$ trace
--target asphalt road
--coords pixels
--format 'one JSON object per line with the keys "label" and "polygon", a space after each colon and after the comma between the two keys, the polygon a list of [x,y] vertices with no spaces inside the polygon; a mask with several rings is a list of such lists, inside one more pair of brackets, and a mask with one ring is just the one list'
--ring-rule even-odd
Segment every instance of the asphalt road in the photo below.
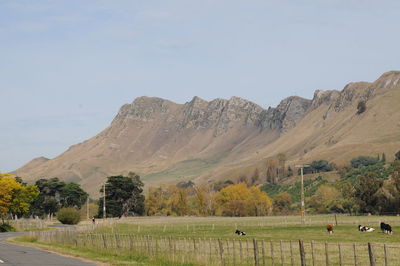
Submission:
{"label": "asphalt road", "polygon": [[0,233],[0,266],[18,265],[43,266],[70,266],[74,265],[79,266],[92,266],[97,264],[85,262],[79,259],[75,258],[66,257],[35,248],[15,245],[8,243],[5,241],[7,238],[17,236],[24,233]]}

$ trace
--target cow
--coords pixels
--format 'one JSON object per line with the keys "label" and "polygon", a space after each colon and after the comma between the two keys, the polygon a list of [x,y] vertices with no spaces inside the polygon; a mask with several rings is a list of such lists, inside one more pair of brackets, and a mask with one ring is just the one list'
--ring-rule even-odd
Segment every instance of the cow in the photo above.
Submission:
{"label": "cow", "polygon": [[390,225],[383,222],[381,222],[380,225],[380,227],[383,233],[390,234],[392,234],[392,227]]}
{"label": "cow", "polygon": [[246,233],[242,231],[238,230],[236,230],[235,233],[236,234],[240,236],[246,235]]}
{"label": "cow", "polygon": [[364,232],[372,232],[376,230],[374,228],[360,225],[359,224],[358,229],[359,231]]}
{"label": "cow", "polygon": [[327,231],[329,234],[333,234],[333,225],[329,224],[326,226]]}

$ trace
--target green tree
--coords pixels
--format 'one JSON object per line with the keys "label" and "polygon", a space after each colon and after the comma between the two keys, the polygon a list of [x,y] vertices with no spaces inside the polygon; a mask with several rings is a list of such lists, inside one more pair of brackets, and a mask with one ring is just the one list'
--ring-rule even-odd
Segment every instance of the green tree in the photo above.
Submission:
{"label": "green tree", "polygon": [[335,207],[341,206],[341,209],[332,209],[332,211],[337,212],[341,212],[345,213],[354,214],[358,212],[359,210],[359,205],[358,205],[354,196],[355,194],[355,190],[353,185],[349,182],[345,182],[343,183],[337,183],[338,188],[341,193],[340,197],[335,200],[338,202]]}
{"label": "green tree", "polygon": [[37,180],[35,184],[39,190],[39,194],[33,203],[32,206],[31,214],[41,216],[47,215],[51,216],[57,212],[60,208],[65,207],[73,207],[80,208],[86,202],[88,195],[83,189],[81,189],[80,185],[75,183],[67,183],[60,181],[57,177],[49,179],[41,179]]}
{"label": "green tree", "polygon": [[365,156],[360,156],[351,160],[351,166],[354,168],[361,168],[363,167],[377,164],[379,161],[377,158]]}
{"label": "green tree", "polygon": [[309,166],[304,168],[304,174],[315,173],[324,172],[328,172],[333,170],[334,164],[329,162],[325,160],[318,160],[310,163]]}
{"label": "green tree", "polygon": [[73,183],[68,183],[60,189],[60,202],[62,207],[75,207],[79,209],[81,208],[84,203],[85,205],[88,195],[88,193],[87,193],[81,188],[79,184]]}
{"label": "green tree", "polygon": [[314,195],[310,198],[309,203],[309,207],[318,213],[325,213],[330,212],[331,207],[335,204],[335,200],[340,197],[340,192],[333,186],[325,184],[322,184],[318,189]]}
{"label": "green tree", "polygon": [[355,192],[354,190],[354,195],[358,204],[360,207],[361,212],[370,213],[375,213],[379,212],[378,206],[378,202],[377,191],[382,187],[383,183],[383,179],[379,178],[378,179],[374,173],[368,173],[359,177],[359,181],[354,185]]}
{"label": "green tree", "polygon": [[[144,195],[142,194],[143,190],[143,184],[137,174],[131,172],[126,176],[113,176],[107,177],[106,188],[105,195],[106,193],[106,207],[107,217],[121,217],[125,215],[144,215]],[[103,201],[101,198],[99,201],[99,217],[102,217],[103,213]],[[101,194],[103,194],[103,186],[100,190]]]}

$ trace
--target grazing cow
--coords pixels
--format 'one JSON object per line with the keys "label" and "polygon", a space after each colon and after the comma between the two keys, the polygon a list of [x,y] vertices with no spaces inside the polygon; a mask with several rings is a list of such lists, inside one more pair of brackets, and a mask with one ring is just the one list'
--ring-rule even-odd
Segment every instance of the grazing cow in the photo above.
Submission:
{"label": "grazing cow", "polygon": [[240,236],[246,235],[246,233],[242,231],[238,230],[237,229],[235,233]]}
{"label": "grazing cow", "polygon": [[359,231],[364,232],[372,232],[376,230],[374,228],[360,225],[359,224],[358,229]]}
{"label": "grazing cow", "polygon": [[390,234],[392,234],[392,227],[390,225],[383,222],[381,222],[380,227],[383,233]]}
{"label": "grazing cow", "polygon": [[333,225],[329,224],[326,226],[326,228],[329,234],[332,234],[333,232]]}

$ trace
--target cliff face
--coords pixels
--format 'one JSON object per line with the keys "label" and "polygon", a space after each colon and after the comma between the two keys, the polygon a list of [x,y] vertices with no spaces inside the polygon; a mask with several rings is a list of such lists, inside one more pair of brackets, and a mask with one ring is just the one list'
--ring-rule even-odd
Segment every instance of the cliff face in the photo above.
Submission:
{"label": "cliff face", "polygon": [[[374,83],[362,82],[350,83],[341,91],[316,91],[312,100],[293,96],[285,99],[275,108],[264,109],[256,104],[238,97],[208,101],[195,96],[191,101],[184,104],[177,104],[161,98],[145,97],[136,98],[131,104],[123,105],[109,127],[94,137],[82,143],[70,147],[66,152],[51,160],[36,160],[18,169],[15,174],[29,180],[56,176],[66,180],[79,182],[93,194],[97,193],[100,184],[108,175],[125,173],[135,171],[142,175],[145,182],[162,183],[174,182],[178,180],[217,176],[222,176],[226,169],[240,168],[252,163],[258,163],[265,158],[284,151],[292,160],[301,160],[322,154],[327,150],[352,144],[356,138],[362,138],[368,143],[367,133],[357,131],[366,123],[375,123],[368,120],[370,115],[375,120],[382,111],[377,108],[386,96],[397,91],[400,84],[400,72],[393,71],[384,74]],[[359,101],[366,102],[367,112],[361,116],[356,116],[356,107]],[[394,128],[390,134],[399,136],[398,129]],[[369,130],[370,134],[376,134],[378,139],[381,133]],[[335,160],[335,156],[328,155],[330,159]],[[355,123],[360,126],[354,128]],[[397,108],[398,104],[391,108]]]}

